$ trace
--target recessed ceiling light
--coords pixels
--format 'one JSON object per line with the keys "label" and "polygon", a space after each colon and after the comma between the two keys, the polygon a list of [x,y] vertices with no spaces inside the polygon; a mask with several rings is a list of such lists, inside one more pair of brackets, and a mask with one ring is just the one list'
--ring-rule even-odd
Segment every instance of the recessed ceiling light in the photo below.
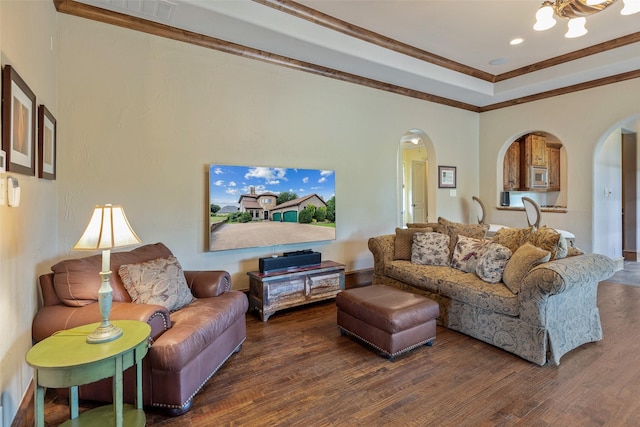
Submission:
{"label": "recessed ceiling light", "polygon": [[508,43],[511,45],[518,45],[524,42],[524,39],[522,38],[514,38]]}
{"label": "recessed ceiling light", "polygon": [[489,62],[490,65],[502,65],[508,62],[508,59],[506,58],[497,58],[490,61]]}

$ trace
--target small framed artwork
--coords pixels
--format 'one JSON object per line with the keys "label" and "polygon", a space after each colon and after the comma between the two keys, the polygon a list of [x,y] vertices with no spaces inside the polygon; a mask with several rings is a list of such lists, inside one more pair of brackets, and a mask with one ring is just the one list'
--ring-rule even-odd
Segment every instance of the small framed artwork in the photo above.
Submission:
{"label": "small framed artwork", "polygon": [[456,188],[456,167],[452,166],[438,166],[438,188]]}
{"label": "small framed artwork", "polygon": [[6,171],[20,173],[27,175],[35,176],[35,163],[36,155],[35,151],[36,131],[36,99],[35,95],[14,69],[9,65],[5,65],[3,72],[3,78],[2,89],[3,93],[2,106],[3,124],[2,147],[6,154]]}
{"label": "small framed artwork", "polygon": [[38,176],[45,179],[56,180],[56,120],[44,104],[38,107],[38,161],[39,165],[38,172]]}

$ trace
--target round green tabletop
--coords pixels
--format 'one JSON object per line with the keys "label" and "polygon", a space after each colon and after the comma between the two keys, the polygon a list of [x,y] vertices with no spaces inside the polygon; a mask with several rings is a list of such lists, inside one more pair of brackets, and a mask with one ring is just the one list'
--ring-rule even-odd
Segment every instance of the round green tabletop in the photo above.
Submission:
{"label": "round green tabletop", "polygon": [[74,368],[108,359],[128,351],[142,343],[150,336],[151,328],[147,323],[130,320],[122,320],[111,322],[123,329],[123,334],[120,338],[106,343],[94,344],[86,343],[86,337],[98,327],[99,323],[89,324],[66,330],[62,330],[38,343],[29,350],[26,356],[26,362],[34,368],[43,369],[52,368],[56,369],[69,367]]}

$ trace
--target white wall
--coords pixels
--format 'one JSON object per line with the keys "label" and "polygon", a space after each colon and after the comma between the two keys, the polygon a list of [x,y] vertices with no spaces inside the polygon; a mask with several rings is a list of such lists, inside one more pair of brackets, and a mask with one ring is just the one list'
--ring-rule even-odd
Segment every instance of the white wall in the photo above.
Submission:
{"label": "white wall", "polygon": [[435,190],[438,214],[458,221],[467,218],[462,202],[476,192],[478,115],[471,113],[234,56],[70,16],[60,15],[59,131],[61,141],[59,159],[59,253],[66,256],[79,235],[94,204],[107,202],[124,204],[130,222],[145,244],[160,241],[170,246],[185,268],[219,268],[231,271],[234,288],[248,288],[247,271],[258,269],[257,258],[281,252],[283,248],[247,249],[206,253],[207,165],[211,163],[332,169],[336,171],[337,241],[303,245],[323,252],[323,258],[344,262],[348,271],[372,267],[373,259],[367,248],[368,237],[393,231],[397,221],[396,187],[397,150],[400,139],[409,128],[424,128],[436,148],[437,163],[458,166],[458,197],[450,198],[448,190]]}
{"label": "white wall", "polygon": [[[594,239],[609,239],[599,221],[594,223],[594,178],[595,172],[594,159],[599,147],[614,129],[626,120],[640,112],[640,106],[631,94],[640,92],[640,79],[627,81],[481,114],[480,121],[480,151],[479,162],[481,182],[480,187],[481,198],[494,201],[502,186],[502,180],[498,178],[498,171],[502,170],[502,155],[515,136],[531,131],[546,131],[556,136],[566,149],[567,161],[567,214],[543,213],[542,222],[550,226],[571,231],[576,235],[576,246],[588,252],[592,252]],[[489,218],[491,222],[514,226],[527,226],[524,212],[499,211],[494,208],[490,209]],[[606,212],[600,215],[608,221],[614,218],[619,219],[619,207],[616,213]],[[598,246],[600,252],[613,257],[618,255],[610,248],[606,250]],[[598,187],[615,187],[615,182],[599,182]]]}
{"label": "white wall", "polygon": [[[593,217],[594,223],[598,225],[597,229],[601,236],[606,236],[606,238],[594,239],[593,251],[606,254],[614,258],[622,258],[622,223],[621,218],[622,196],[622,140],[621,129],[619,128],[609,134],[598,149],[594,161],[594,193],[593,198],[594,206]],[[611,194],[605,196],[604,188],[611,189]]]}
{"label": "white wall", "polygon": [[[0,425],[8,426],[15,415],[32,377],[33,371],[25,362],[25,354],[31,346],[31,322],[37,309],[38,295],[36,284],[38,274],[47,271],[58,250],[57,191],[57,182],[45,180],[9,172],[0,176],[0,180],[12,175],[19,180],[22,195],[20,207],[0,206],[0,323],[2,330],[0,341],[0,393],[4,419]],[[57,117],[56,92],[56,30],[57,16],[52,1],[41,2],[1,0],[0,5],[0,46],[2,67],[8,64],[14,68],[36,95],[36,102],[47,106],[53,115]]]}

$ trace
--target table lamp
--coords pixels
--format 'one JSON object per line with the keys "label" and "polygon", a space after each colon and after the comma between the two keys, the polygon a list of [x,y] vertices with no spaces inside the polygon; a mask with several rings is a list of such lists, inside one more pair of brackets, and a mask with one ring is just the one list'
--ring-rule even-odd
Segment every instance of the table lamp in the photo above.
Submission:
{"label": "table lamp", "polygon": [[102,250],[102,270],[100,274],[102,282],[98,292],[98,299],[101,317],[101,322],[98,328],[87,336],[87,342],[93,344],[108,342],[116,339],[122,335],[121,329],[110,323],[109,319],[112,303],[112,288],[110,284],[111,273],[110,268],[110,248],[122,247],[142,243],[132,229],[125,215],[123,207],[119,205],[104,204],[95,206],[91,219],[79,240],[74,246],[73,250]]}

